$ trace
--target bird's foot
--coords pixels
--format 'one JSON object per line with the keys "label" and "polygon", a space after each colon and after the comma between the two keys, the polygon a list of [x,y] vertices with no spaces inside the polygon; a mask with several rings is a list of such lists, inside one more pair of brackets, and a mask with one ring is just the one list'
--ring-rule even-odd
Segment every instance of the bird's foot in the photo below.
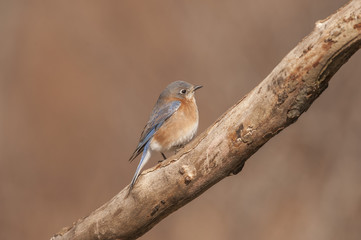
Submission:
{"label": "bird's foot", "polygon": [[167,159],[167,158],[164,153],[161,152],[161,154],[163,158],[163,160],[159,160],[158,163],[160,163]]}

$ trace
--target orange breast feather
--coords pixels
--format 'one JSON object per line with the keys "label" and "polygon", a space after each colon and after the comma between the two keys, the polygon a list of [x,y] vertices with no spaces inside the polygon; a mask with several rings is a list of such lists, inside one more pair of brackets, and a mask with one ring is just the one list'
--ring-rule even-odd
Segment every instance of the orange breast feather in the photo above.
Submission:
{"label": "orange breast feather", "polygon": [[194,136],[196,132],[198,125],[198,112],[196,104],[194,98],[190,99],[173,99],[176,100],[181,101],[181,105],[177,111],[168,119],[154,135],[153,139],[161,149],[158,150],[164,151],[171,149],[176,146],[183,145],[190,141]]}

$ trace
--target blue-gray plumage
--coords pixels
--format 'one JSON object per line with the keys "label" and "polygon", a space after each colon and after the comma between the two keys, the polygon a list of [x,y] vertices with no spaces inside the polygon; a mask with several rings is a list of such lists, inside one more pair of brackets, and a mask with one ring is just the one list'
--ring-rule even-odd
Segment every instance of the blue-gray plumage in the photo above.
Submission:
{"label": "blue-gray plumage", "polygon": [[183,81],[177,81],[168,85],[164,91],[160,95],[153,109],[149,120],[142,133],[137,147],[129,160],[132,161],[142,152],[142,156],[134,176],[130,185],[129,191],[132,189],[141,171],[141,170],[149,159],[151,150],[160,151],[164,157],[163,151],[173,149],[183,145],[190,141],[196,133],[198,126],[198,110],[195,102],[194,91],[202,87],[203,86],[196,86]]}

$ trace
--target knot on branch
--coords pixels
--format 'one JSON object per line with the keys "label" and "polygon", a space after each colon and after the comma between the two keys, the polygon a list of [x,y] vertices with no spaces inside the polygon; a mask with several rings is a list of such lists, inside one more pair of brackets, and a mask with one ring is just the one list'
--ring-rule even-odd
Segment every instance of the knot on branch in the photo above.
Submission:
{"label": "knot on branch", "polygon": [[196,169],[192,166],[187,165],[183,165],[179,170],[179,172],[182,176],[183,174],[184,182],[187,185],[195,178],[197,174],[196,173]]}

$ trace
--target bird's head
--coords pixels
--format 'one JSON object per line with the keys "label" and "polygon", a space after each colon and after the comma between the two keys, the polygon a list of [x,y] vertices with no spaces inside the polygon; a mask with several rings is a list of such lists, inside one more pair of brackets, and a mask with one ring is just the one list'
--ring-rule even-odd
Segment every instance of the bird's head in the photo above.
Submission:
{"label": "bird's head", "polygon": [[168,85],[164,91],[163,90],[162,96],[164,92],[164,95],[167,97],[182,99],[190,99],[194,97],[194,94],[196,90],[201,88],[203,86],[198,85],[194,85],[186,82],[184,81],[175,81]]}

